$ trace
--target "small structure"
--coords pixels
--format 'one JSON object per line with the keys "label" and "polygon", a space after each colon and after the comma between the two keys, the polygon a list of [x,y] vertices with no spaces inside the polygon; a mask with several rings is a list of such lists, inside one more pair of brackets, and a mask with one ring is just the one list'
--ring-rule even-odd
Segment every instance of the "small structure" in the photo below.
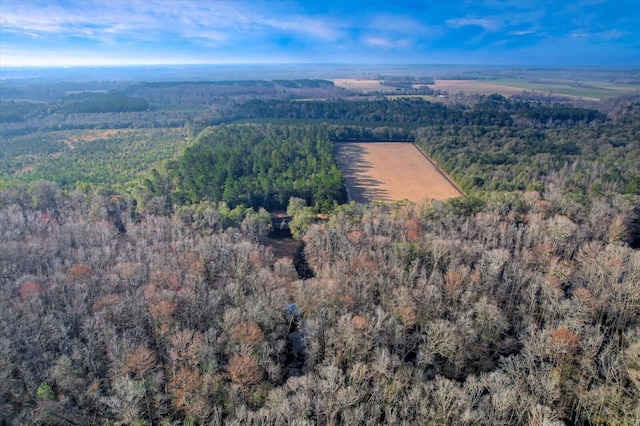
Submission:
{"label": "small structure", "polygon": [[288,238],[292,237],[291,231],[288,223],[294,218],[291,216],[283,216],[279,217],[271,217],[271,228],[269,234],[270,237],[275,238]]}

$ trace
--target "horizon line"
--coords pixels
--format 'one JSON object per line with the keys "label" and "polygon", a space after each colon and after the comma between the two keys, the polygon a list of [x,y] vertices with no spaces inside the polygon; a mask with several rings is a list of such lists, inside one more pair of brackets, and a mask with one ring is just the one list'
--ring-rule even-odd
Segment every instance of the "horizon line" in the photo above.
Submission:
{"label": "horizon line", "polygon": [[494,67],[507,68],[511,67],[528,68],[547,68],[558,69],[577,68],[610,69],[624,68],[625,69],[640,69],[640,64],[535,64],[525,64],[521,63],[505,64],[495,63],[419,62],[229,62],[219,63],[185,62],[183,63],[132,63],[110,64],[88,64],[54,65],[17,64],[0,65],[0,70],[25,68],[36,69],[61,69],[84,68],[107,68],[130,67],[171,67],[194,66],[310,66],[316,65],[329,66],[457,66],[480,67]]}

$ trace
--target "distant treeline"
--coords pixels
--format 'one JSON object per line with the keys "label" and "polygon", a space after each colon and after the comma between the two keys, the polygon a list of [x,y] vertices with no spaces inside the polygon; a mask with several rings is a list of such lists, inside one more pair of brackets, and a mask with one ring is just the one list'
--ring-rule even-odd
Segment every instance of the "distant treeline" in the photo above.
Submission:
{"label": "distant treeline", "polygon": [[345,95],[345,89],[336,87],[332,81],[313,79],[299,79],[297,80],[276,80],[272,81],[262,80],[216,81],[184,82],[167,82],[145,83],[128,88],[124,93],[146,99],[152,104],[157,106],[168,105],[218,105],[225,104],[231,100],[242,103],[250,99],[288,99],[311,98],[331,98]]}
{"label": "distant treeline", "polygon": [[499,95],[480,103],[474,109],[459,105],[452,107],[419,98],[407,98],[358,101],[341,100],[333,101],[309,101],[303,102],[251,100],[240,105],[232,112],[234,118],[245,119],[271,118],[277,119],[316,120],[338,121],[353,123],[393,123],[397,125],[410,124],[414,126],[437,125],[485,125],[510,126],[518,124],[549,125],[556,126],[585,124],[593,122],[602,122],[607,119],[606,115],[595,110],[557,105],[548,106],[531,102],[510,101]]}
{"label": "distant treeline", "polygon": [[40,118],[44,116],[60,113],[66,114],[83,113],[139,112],[149,110],[149,104],[145,99],[129,96],[114,92],[103,93],[93,92],[71,94],[64,97],[54,103],[49,104],[37,102],[23,101],[2,101],[0,112],[0,123],[9,123],[24,122],[33,116]]}
{"label": "distant treeline", "polygon": [[212,81],[198,81],[192,82],[188,81],[178,82],[157,82],[143,83],[129,89],[133,92],[141,88],[165,88],[179,86],[216,86],[221,87],[225,86],[236,87],[244,87],[248,88],[260,86],[265,87],[275,87],[280,86],[294,88],[317,88],[323,86],[334,86],[333,82],[329,80],[315,79],[296,79],[292,80],[234,80]]}
{"label": "distant treeline", "polygon": [[22,101],[2,101],[0,104],[0,124],[5,123],[13,123],[24,122],[27,117],[38,114],[39,115],[46,114],[48,110],[47,104],[41,103]]}
{"label": "distant treeline", "polygon": [[495,111],[474,111],[461,108],[449,108],[442,104],[414,98],[402,98],[398,99],[384,99],[373,101],[355,101],[341,100],[328,102],[324,101],[311,101],[299,102],[251,100],[239,106],[235,113],[238,118],[248,119],[257,118],[266,118],[306,120],[323,120],[356,123],[388,123],[420,125],[443,124],[481,124],[512,125],[512,119],[508,114]]}
{"label": "distant treeline", "polygon": [[108,93],[83,93],[70,95],[59,102],[59,108],[66,113],[96,113],[119,112],[129,112],[144,111],[148,109],[149,105],[147,101],[140,98],[125,96],[121,94],[112,92]]}
{"label": "distant treeline", "polygon": [[[198,132],[208,125],[239,121],[288,120],[357,125],[366,123],[414,128],[433,125],[558,126],[584,125],[606,121],[607,115],[592,109],[571,107],[566,105],[514,100],[498,95],[486,97],[473,107],[461,105],[448,105],[419,98],[409,98],[366,100],[313,100],[295,103],[292,99],[308,97],[335,97],[345,92],[330,81],[320,80],[278,80],[272,81],[148,83],[132,87],[122,92],[85,92],[66,96],[51,104],[22,101],[3,101],[0,113],[0,130],[3,135],[23,134],[35,131],[54,129],[179,127],[186,123]],[[128,114],[113,118],[110,114]],[[106,114],[91,116],[87,114]]]}

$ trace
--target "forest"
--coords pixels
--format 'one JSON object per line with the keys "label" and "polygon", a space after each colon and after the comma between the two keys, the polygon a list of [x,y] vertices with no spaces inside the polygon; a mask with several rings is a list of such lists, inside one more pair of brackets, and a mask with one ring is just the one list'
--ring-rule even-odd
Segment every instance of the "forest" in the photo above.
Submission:
{"label": "forest", "polygon": [[282,126],[230,125],[211,128],[199,135],[195,144],[187,148],[177,161],[166,164],[162,174],[153,169],[149,178],[143,181],[150,196],[167,197],[170,205],[180,205],[196,203],[202,200],[223,201],[234,207],[239,204],[254,208],[285,209],[292,195],[303,199],[319,211],[327,212],[334,207],[334,203],[344,203],[347,199],[341,173],[333,157],[333,145],[327,132],[320,128],[307,126]]}
{"label": "forest", "polygon": [[238,118],[259,118],[280,119],[285,118],[301,120],[332,120],[350,123],[393,123],[397,125],[407,124],[413,127],[441,124],[465,126],[472,125],[485,125],[512,126],[515,120],[534,124],[569,125],[575,123],[587,123],[604,121],[607,115],[595,110],[576,107],[569,108],[562,105],[546,105],[539,102],[511,101],[499,95],[491,95],[487,101],[478,102],[473,109],[461,104],[450,106],[416,97],[403,97],[392,99],[381,99],[376,102],[364,101],[337,101],[333,102],[321,101],[295,102],[254,100],[244,103],[238,109]]}
{"label": "forest", "polygon": [[[127,85],[117,93],[68,94],[42,102],[4,101],[0,165],[0,417],[0,424],[81,425],[277,424],[582,425],[634,425],[640,420],[640,100],[632,97],[598,102],[530,100],[493,95],[438,102],[435,98],[282,100],[282,90],[317,91],[336,90],[322,80],[220,83],[227,96],[214,91],[215,84],[202,83],[205,101],[195,103],[198,83],[180,95],[180,83]],[[347,204],[333,146],[334,141],[415,141],[461,184],[467,195],[443,201]],[[306,272],[300,275],[292,258],[280,256],[267,235],[271,209],[287,210]],[[91,107],[91,101],[110,98],[114,106]],[[140,111],[119,111],[124,105],[139,105]],[[164,115],[166,124],[151,123]]]}

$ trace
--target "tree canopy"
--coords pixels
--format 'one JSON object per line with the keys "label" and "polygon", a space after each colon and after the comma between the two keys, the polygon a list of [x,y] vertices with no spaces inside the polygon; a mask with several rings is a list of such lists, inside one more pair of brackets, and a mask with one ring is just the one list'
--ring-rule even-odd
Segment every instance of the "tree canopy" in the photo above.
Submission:
{"label": "tree canopy", "polygon": [[162,171],[153,171],[144,182],[146,188],[153,196],[168,196],[172,203],[179,205],[198,202],[202,200],[225,201],[231,206],[240,205],[273,209],[285,209],[291,196],[295,196],[304,199],[319,210],[328,211],[335,203],[346,202],[346,194],[341,173],[333,156],[333,146],[325,128],[314,126],[232,125],[223,125],[210,128],[201,133],[195,144],[185,149],[184,154],[173,161],[168,162]]}

